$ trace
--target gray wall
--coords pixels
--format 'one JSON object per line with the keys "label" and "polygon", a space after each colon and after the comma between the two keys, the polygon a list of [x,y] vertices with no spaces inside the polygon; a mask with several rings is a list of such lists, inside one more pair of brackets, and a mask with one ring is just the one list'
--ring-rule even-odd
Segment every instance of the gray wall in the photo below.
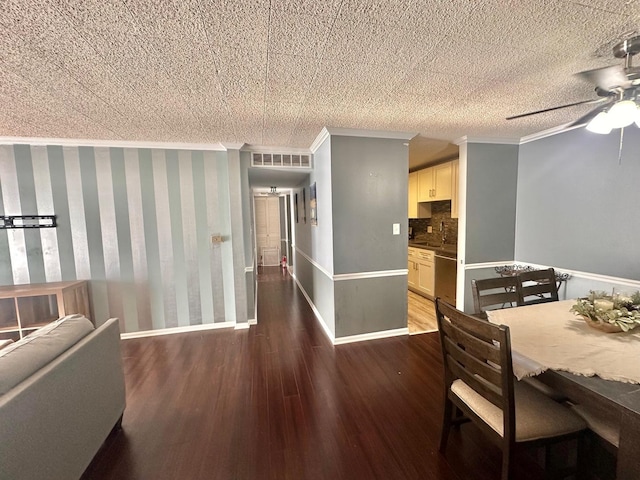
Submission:
{"label": "gray wall", "polygon": [[[4,285],[80,279],[89,279],[95,319],[98,325],[113,315],[120,318],[122,332],[131,332],[230,321],[246,321],[246,302],[241,225],[233,226],[232,215],[240,216],[240,165],[230,164],[226,152],[16,145],[0,147],[0,211],[2,215],[55,214],[59,221],[56,229],[0,230],[0,284]],[[222,245],[212,245],[210,236],[218,232],[226,239]],[[237,261],[233,256],[233,239],[241,240],[236,249]]]}
{"label": "gray wall", "polygon": [[[407,233],[407,189],[408,151],[403,140],[330,135],[314,153],[314,170],[309,183],[316,183],[318,226],[311,226],[309,219],[309,187],[305,184],[307,223],[303,221],[302,189],[297,189],[298,197],[299,222],[295,224],[296,250],[294,269],[296,277],[324,320],[327,328],[335,338],[405,328],[407,324],[407,275],[357,279],[356,275],[389,270],[406,270]],[[401,225],[401,235],[394,236],[391,231],[393,222]],[[336,280],[333,275],[354,274],[356,278]],[[311,258],[313,262],[304,257],[300,252]]]}
{"label": "gray wall", "polygon": [[244,255],[244,266],[251,267],[251,271],[245,272],[246,320],[255,320],[256,310],[256,293],[257,267],[254,260],[254,254],[255,248],[254,244],[253,223],[253,204],[252,193],[249,183],[248,173],[251,163],[251,152],[240,152],[240,166],[242,206],[242,232]]}
{"label": "gray wall", "polygon": [[[336,136],[332,136],[331,154],[332,166],[334,274],[402,269],[406,268],[408,211],[407,198],[408,147],[404,145],[405,140]],[[392,223],[401,224],[401,235],[392,235]]]}
{"label": "gray wall", "polygon": [[516,198],[518,171],[518,145],[468,143],[467,148],[466,231],[466,241],[465,264],[501,261],[511,261],[514,257],[515,240]]}
{"label": "gray wall", "polygon": [[294,270],[297,280],[303,288],[320,315],[328,331],[334,336],[336,335],[335,322],[335,304],[334,283],[332,279],[313,265],[308,259],[298,253],[298,251],[294,251]]}
{"label": "gray wall", "polygon": [[343,280],[335,282],[335,329],[337,338],[347,336],[381,331],[407,328],[407,276],[391,276],[389,277],[370,278],[351,280]]}
{"label": "gray wall", "polygon": [[524,144],[520,148],[518,179],[516,245],[515,256],[518,261],[528,262],[629,279],[640,280],[640,249],[637,244],[640,234],[640,131],[633,125],[625,129],[622,162],[618,163],[619,141],[619,129],[608,135],[598,135],[581,128]]}
{"label": "gray wall", "polygon": [[[335,336],[335,321],[334,292],[333,279],[324,272],[333,273],[333,248],[331,207],[332,203],[331,164],[331,138],[327,138],[314,154],[313,172],[310,176],[310,183],[316,183],[318,226],[311,226],[309,219],[309,184],[292,191],[294,202],[297,193],[297,202],[298,218],[296,222],[294,209],[292,227],[295,231],[294,267],[294,273],[299,282],[320,314],[328,330]],[[307,222],[304,221],[303,188],[305,192],[304,198],[306,204]],[[305,256],[311,258],[316,265],[310,262]]]}
{"label": "gray wall", "polygon": [[[309,188],[306,188],[305,200],[306,206],[307,224],[303,223],[303,209],[299,207],[299,213],[303,236],[309,242],[307,253],[323,268],[329,272],[334,273],[334,225],[333,208],[334,202],[333,193],[335,189],[332,176],[333,165],[332,160],[332,148],[333,138],[330,137],[318,148],[314,155],[314,170],[310,177],[310,184],[316,183],[317,218],[318,222],[317,226],[311,226],[309,222],[310,217],[309,194]],[[299,192],[299,202],[302,202],[302,196]]]}

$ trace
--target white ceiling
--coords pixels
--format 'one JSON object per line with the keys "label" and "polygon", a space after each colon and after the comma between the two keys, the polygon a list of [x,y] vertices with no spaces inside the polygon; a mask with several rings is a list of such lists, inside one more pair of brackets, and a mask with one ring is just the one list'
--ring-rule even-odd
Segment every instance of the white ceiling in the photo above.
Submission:
{"label": "white ceiling", "polygon": [[564,124],[586,113],[590,106],[580,106],[506,122],[505,116],[595,97],[592,86],[573,76],[575,72],[617,63],[609,51],[614,42],[640,29],[640,0],[486,0],[138,0],[2,0],[0,8],[0,136],[9,136],[169,142],[246,143],[251,145],[308,148],[323,126],[417,132],[427,138],[453,140],[465,135],[498,138],[517,138]]}

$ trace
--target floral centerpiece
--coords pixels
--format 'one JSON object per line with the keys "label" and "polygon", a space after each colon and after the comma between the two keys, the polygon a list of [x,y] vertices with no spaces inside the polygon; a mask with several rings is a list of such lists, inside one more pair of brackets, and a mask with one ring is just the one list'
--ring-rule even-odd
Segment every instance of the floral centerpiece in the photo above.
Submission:
{"label": "floral centerpiece", "polygon": [[589,297],[578,299],[576,303],[571,309],[576,315],[582,316],[588,325],[594,328],[610,333],[631,330],[640,325],[640,290],[631,296],[620,294],[610,294],[600,291],[590,291]]}

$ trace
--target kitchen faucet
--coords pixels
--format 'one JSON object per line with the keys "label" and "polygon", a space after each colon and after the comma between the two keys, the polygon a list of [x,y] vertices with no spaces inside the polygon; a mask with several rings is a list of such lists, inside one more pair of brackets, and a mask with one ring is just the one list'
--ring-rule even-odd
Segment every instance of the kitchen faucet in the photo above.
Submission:
{"label": "kitchen faucet", "polygon": [[444,223],[444,221],[442,221],[440,222],[441,240],[441,244],[444,245],[446,241],[446,231]]}

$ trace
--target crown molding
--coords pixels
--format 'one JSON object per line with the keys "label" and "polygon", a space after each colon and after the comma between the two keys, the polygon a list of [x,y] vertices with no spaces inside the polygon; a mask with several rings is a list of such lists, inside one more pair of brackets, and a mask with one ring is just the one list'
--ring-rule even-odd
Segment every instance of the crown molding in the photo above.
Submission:
{"label": "crown molding", "polygon": [[55,145],[76,147],[80,146],[97,147],[130,148],[138,148],[161,149],[226,151],[225,147],[220,143],[207,144],[191,143],[167,142],[139,141],[109,140],[87,139],[57,138],[29,137],[0,137],[0,144],[25,144],[41,146]]}
{"label": "crown molding", "polygon": [[326,139],[330,137],[330,134],[327,128],[328,127],[323,127],[323,128],[316,138],[312,143],[309,148],[310,151],[314,154],[318,149],[324,142]]}
{"label": "crown molding", "polygon": [[316,138],[312,143],[309,149],[314,154],[324,141],[331,136],[344,136],[368,138],[378,138],[391,139],[406,140],[407,142],[419,134],[412,132],[373,130],[367,130],[343,128],[327,127],[325,126]]}
{"label": "crown molding", "polygon": [[395,139],[404,140],[410,140],[415,137],[418,133],[412,132],[393,131],[375,130],[367,130],[343,128],[325,127],[330,135],[375,138]]}
{"label": "crown molding", "polygon": [[529,135],[525,136],[520,139],[520,144],[523,144],[538,140],[552,136],[571,131],[580,128],[584,127],[585,123],[581,124],[572,126],[568,123],[563,125],[562,125],[545,130]]}
{"label": "crown molding", "polygon": [[520,145],[520,139],[514,138],[485,137],[463,136],[451,142],[459,146],[464,143],[498,144],[513,145]]}
{"label": "crown molding", "polygon": [[263,146],[257,145],[245,144],[241,150],[244,151],[248,151],[254,153],[270,153],[283,154],[306,155],[311,155],[312,153],[311,148],[299,148],[285,147]]}
{"label": "crown molding", "polygon": [[220,145],[227,151],[232,150],[241,150],[245,144],[243,143],[222,142]]}

